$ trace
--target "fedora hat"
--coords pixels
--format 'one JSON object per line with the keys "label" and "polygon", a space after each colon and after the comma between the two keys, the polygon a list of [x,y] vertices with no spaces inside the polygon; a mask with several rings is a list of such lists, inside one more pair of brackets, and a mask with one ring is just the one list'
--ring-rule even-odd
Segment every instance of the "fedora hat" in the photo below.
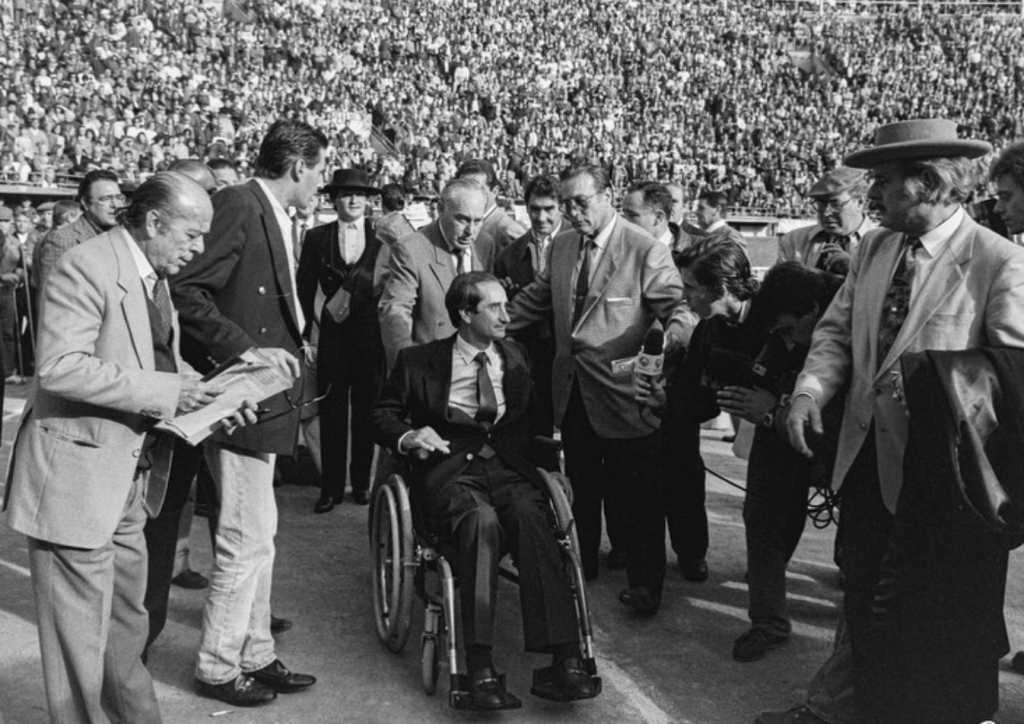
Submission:
{"label": "fedora hat", "polygon": [[969,158],[976,158],[991,152],[993,148],[988,142],[958,138],[956,122],[940,119],[915,119],[883,125],[876,128],[874,146],[851,153],[844,160],[844,165],[855,168],[868,169],[889,161],[961,156]]}
{"label": "fedora hat", "polygon": [[346,189],[360,192],[366,195],[376,195],[381,193],[380,189],[370,185],[368,175],[362,169],[337,169],[333,174],[330,183],[319,189],[321,193],[333,194]]}
{"label": "fedora hat", "polygon": [[840,166],[824,174],[807,192],[807,196],[811,198],[825,198],[834,196],[864,183],[866,176],[864,171],[844,166]]}

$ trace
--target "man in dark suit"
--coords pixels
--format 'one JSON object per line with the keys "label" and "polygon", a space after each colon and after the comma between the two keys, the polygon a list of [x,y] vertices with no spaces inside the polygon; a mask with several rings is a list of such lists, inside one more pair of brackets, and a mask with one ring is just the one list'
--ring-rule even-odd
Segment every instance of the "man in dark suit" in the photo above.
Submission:
{"label": "man in dark suit", "polygon": [[[499,253],[494,266],[494,273],[502,282],[511,300],[522,289],[529,285],[546,266],[551,243],[564,228],[560,210],[560,183],[554,175],[538,175],[528,182],[525,191],[525,199],[532,228]],[[549,320],[532,326],[520,332],[515,338],[528,349],[532,376],[538,392],[538,416],[533,422],[535,434],[550,436],[553,432],[553,422],[551,376],[554,353],[554,338],[551,324]]]}
{"label": "man in dark suit", "polygon": [[[277,121],[268,129],[255,163],[255,178],[246,184],[224,188],[213,196],[214,214],[206,250],[171,287],[181,316],[183,356],[201,371],[255,346],[299,378],[304,317],[296,296],[294,252],[288,240],[293,226],[287,208],[305,206],[317,190],[325,164],[326,137],[302,121]],[[229,438],[215,435],[206,442],[206,459],[217,485],[220,509],[216,538],[216,552],[195,681],[198,692],[234,705],[248,706],[270,702],[278,692],[293,692],[314,683],[314,677],[290,672],[276,657],[270,629],[270,600],[277,515],[272,479],[277,454],[294,454],[300,420],[301,378],[290,391],[264,401],[265,419]]]}
{"label": "man in dark suit", "polygon": [[[373,445],[364,422],[383,382],[384,356],[377,311],[382,285],[378,269],[378,257],[388,249],[374,232],[372,222],[365,214],[367,196],[379,194],[362,170],[342,169],[335,172],[331,182],[321,190],[330,195],[339,219],[311,230],[306,234],[297,276],[299,298],[310,332],[307,336],[317,344],[316,370],[318,393],[325,396],[319,403],[321,439],[326,442],[321,451],[321,495],[314,508],[316,513],[327,513],[342,501],[347,475],[355,502],[363,506],[369,502],[370,471],[373,459]],[[349,467],[348,452],[350,397],[351,401],[352,461]]]}
{"label": "man in dark suit", "polygon": [[[642,414],[634,398],[632,362],[656,318],[666,324],[682,304],[682,283],[667,247],[616,213],[606,172],[599,166],[579,166],[561,172],[562,211],[574,228],[559,235],[552,244],[548,267],[510,303],[512,332],[546,320],[554,325],[556,352],[552,375],[554,419],[562,430],[568,475],[575,483],[574,511],[579,531],[583,569],[587,578],[597,577],[601,530],[602,501],[613,546],[623,545],[627,551],[629,587],[620,594],[620,601],[644,613],[653,614],[660,605],[665,566],[664,518],[661,504],[659,419]],[[666,340],[681,340],[681,334],[670,323],[666,328]],[[666,342],[667,353],[680,342]]]}
{"label": "man in dark suit", "polygon": [[419,344],[450,336],[456,330],[451,325],[444,303],[446,293],[455,276],[466,271],[491,271],[496,253],[493,241],[477,238],[487,209],[487,190],[475,181],[467,178],[451,180],[442,191],[440,202],[440,217],[417,232],[398,241],[392,246],[385,285],[378,309],[382,336],[389,369],[393,366],[399,350],[412,344]]}
{"label": "man in dark suit", "polygon": [[411,459],[414,474],[413,487],[431,531],[456,547],[455,567],[460,583],[462,624],[473,704],[484,709],[510,708],[519,701],[506,691],[495,674],[491,657],[498,564],[504,552],[511,552],[518,569],[526,650],[553,654],[557,684],[564,699],[588,699],[596,694],[594,685],[582,667],[574,607],[552,529],[552,516],[537,469],[528,458],[530,433],[527,415],[532,389],[524,351],[518,344],[503,340],[508,319],[505,291],[495,277],[480,271],[456,276],[444,300],[457,334],[424,345],[403,349],[369,421],[376,442]]}
{"label": "man in dark suit", "polygon": [[455,178],[466,178],[474,180],[487,190],[487,202],[483,221],[478,236],[483,243],[493,246],[497,254],[527,231],[517,221],[508,215],[498,204],[499,180],[492,163],[482,159],[470,159],[462,163],[456,171]]}

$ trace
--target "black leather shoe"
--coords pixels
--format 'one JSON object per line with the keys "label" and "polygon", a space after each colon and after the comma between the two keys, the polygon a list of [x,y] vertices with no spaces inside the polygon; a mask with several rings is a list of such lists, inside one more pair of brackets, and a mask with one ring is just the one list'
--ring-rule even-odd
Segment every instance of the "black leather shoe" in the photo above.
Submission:
{"label": "black leather shoe", "polygon": [[612,548],[607,555],[607,565],[609,569],[618,570],[626,568],[628,564],[628,557],[626,551],[620,548]]}
{"label": "black leather shoe", "polygon": [[243,673],[232,680],[218,685],[205,682],[197,678],[194,682],[195,689],[199,695],[209,698],[217,699],[231,705],[241,707],[252,707],[268,703],[276,699],[277,695],[275,691],[249,676]]}
{"label": "black leather shoe", "polygon": [[567,701],[593,698],[597,695],[597,691],[589,673],[585,670],[581,661],[575,657],[571,657],[554,667],[555,673],[555,681]]}
{"label": "black leather shoe", "polygon": [[1019,672],[1024,673],[1024,652],[1017,652],[1013,657],[1011,661],[1011,665],[1014,670]]}
{"label": "black leather shoe", "polygon": [[761,659],[771,650],[779,646],[787,640],[786,636],[771,633],[759,628],[752,628],[735,640],[732,655],[735,660],[741,662],[751,662]]}
{"label": "black leather shoe", "polygon": [[293,626],[292,621],[284,618],[277,617],[271,614],[270,630],[272,635],[276,635],[290,630]]}
{"label": "black leather shoe", "polygon": [[370,502],[370,494],[368,490],[353,491],[353,499],[356,504],[361,505],[368,505]]}
{"label": "black leather shoe", "polygon": [[293,673],[284,666],[279,659],[275,659],[272,663],[260,669],[247,673],[251,678],[279,693],[291,693],[299,691],[312,685],[316,682],[316,678],[310,675]]}
{"label": "black leather shoe", "polygon": [[209,583],[208,579],[201,574],[190,569],[185,570],[170,580],[173,585],[190,590],[200,590],[208,587]]}
{"label": "black leather shoe", "polygon": [[709,571],[707,563],[705,559],[697,559],[690,561],[679,561],[679,566],[685,579],[692,582],[704,582],[708,580],[709,575]]}
{"label": "black leather shoe", "polygon": [[335,506],[335,501],[333,497],[327,496],[319,498],[314,507],[314,513],[319,514],[327,513],[333,510]]}
{"label": "black leather shoe", "polygon": [[506,691],[503,683],[492,667],[483,667],[471,673],[470,697],[473,707],[482,710],[498,710],[516,708],[522,704],[518,698]]}
{"label": "black leather shoe", "polygon": [[639,586],[625,589],[619,595],[619,601],[645,615],[653,615],[658,611],[661,601],[661,595],[655,593],[646,586]]}

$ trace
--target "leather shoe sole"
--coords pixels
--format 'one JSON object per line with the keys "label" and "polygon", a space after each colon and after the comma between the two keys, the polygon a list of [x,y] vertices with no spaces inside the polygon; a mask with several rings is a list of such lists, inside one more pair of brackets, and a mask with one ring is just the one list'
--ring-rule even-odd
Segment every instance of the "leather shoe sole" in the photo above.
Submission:
{"label": "leather shoe sole", "polygon": [[293,693],[307,688],[316,682],[316,678],[310,675],[294,673],[288,670],[278,659],[270,664],[260,669],[248,672],[248,676],[278,693]]}
{"label": "leather shoe sole", "polygon": [[216,699],[231,705],[241,707],[251,707],[266,704],[277,698],[277,692],[245,674],[241,674],[233,680],[218,685],[208,683],[197,678],[194,682],[195,689],[198,694],[205,697]]}

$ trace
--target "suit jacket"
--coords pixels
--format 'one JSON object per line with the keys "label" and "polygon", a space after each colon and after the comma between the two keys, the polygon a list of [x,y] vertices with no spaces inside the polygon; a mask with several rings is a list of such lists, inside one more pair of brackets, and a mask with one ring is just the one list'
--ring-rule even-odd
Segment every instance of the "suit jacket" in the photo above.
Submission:
{"label": "suit jacket", "polygon": [[[56,266],[45,290],[38,334],[38,374],[19,428],[8,472],[6,501],[11,527],[36,539],[82,548],[98,548],[110,540],[121,517],[134,478],[144,439],[154,420],[174,417],[181,385],[179,375],[155,370],[153,339],[145,289],[129,246],[135,243],[120,226],[66,252]],[[180,335],[174,318],[174,340]]]}
{"label": "suit jacket", "polygon": [[[396,242],[391,248],[387,278],[379,305],[380,325],[389,370],[394,365],[399,350],[414,344],[421,344],[450,336],[455,330],[450,321],[444,302],[444,298],[456,274],[452,255],[442,235],[439,223],[436,219],[419,231]],[[478,237],[474,245],[474,268],[489,271],[493,268],[495,253],[493,242]]]}
{"label": "suit jacket", "polygon": [[[817,236],[824,231],[820,225],[816,224],[810,226],[798,228],[781,236],[779,240],[777,263],[796,261],[811,269],[816,268],[823,243]],[[877,228],[877,224],[866,217],[856,233],[861,233],[861,238],[869,231]],[[849,254],[853,253],[859,244],[859,239],[851,239]]]}
{"label": "suit jacket", "polygon": [[576,324],[572,324],[574,292],[571,278],[581,250],[581,235],[571,229],[558,235],[552,243],[548,268],[531,284],[509,303],[510,332],[552,318],[557,349],[553,370],[553,407],[556,426],[562,423],[574,380],[578,381],[589,419],[598,435],[608,438],[631,438],[650,434],[658,424],[642,416],[634,397],[632,370],[629,361],[639,353],[646,333],[656,318],[666,323],[682,304],[682,282],[666,248],[644,230],[619,216],[601,258],[594,271],[582,314]]}
{"label": "suit jacket", "polygon": [[[198,370],[206,372],[216,364],[251,347],[282,348],[300,357],[302,340],[297,314],[298,302],[291,275],[285,243],[270,200],[255,180],[246,184],[225,188],[212,197],[214,214],[210,232],[206,237],[204,253],[195,258],[171,282],[171,292],[181,318],[183,357]],[[240,429],[229,437],[222,433],[216,433],[221,441],[244,450],[292,455],[296,444],[299,421],[299,411],[275,417],[290,408],[284,393],[262,403],[273,419]],[[302,398],[300,379],[287,395],[296,403]]]}
{"label": "suit jacket", "polygon": [[401,350],[393,370],[369,418],[369,423],[375,443],[397,451],[398,440],[407,432],[429,425],[444,439],[450,442],[450,454],[434,453],[425,462],[413,461],[412,465],[417,474],[417,484],[428,495],[464,470],[485,445],[489,444],[506,463],[537,485],[543,485],[535,466],[529,459],[530,434],[528,416],[532,384],[525,353],[519,344],[502,339],[495,342],[505,366],[502,384],[506,406],[503,416],[489,429],[464,413],[449,407],[453,349],[456,338],[454,334],[448,338]]}
{"label": "suit jacket", "polygon": [[83,214],[75,221],[58,229],[54,229],[46,234],[33,251],[33,260],[34,272],[39,290],[43,289],[45,283],[60,257],[64,252],[101,233],[99,229]]}
{"label": "suit jacket", "polygon": [[501,206],[495,206],[491,212],[487,215],[482,223],[478,234],[477,241],[491,246],[498,253],[527,231],[521,224],[507,214]]}
{"label": "suit jacket", "polygon": [[900,250],[902,234],[884,228],[868,233],[855,251],[846,280],[815,330],[811,349],[794,392],[809,392],[822,407],[848,383],[850,388],[842,425],[832,485],[838,490],[873,425],[883,499],[888,509],[894,513],[903,480],[903,458],[907,439],[908,417],[902,394],[899,358],[903,353],[930,350],[960,350],[982,346],[1024,347],[1024,250],[966,217],[931,265],[911,303],[906,320],[885,359],[877,360],[877,347],[882,308]]}

